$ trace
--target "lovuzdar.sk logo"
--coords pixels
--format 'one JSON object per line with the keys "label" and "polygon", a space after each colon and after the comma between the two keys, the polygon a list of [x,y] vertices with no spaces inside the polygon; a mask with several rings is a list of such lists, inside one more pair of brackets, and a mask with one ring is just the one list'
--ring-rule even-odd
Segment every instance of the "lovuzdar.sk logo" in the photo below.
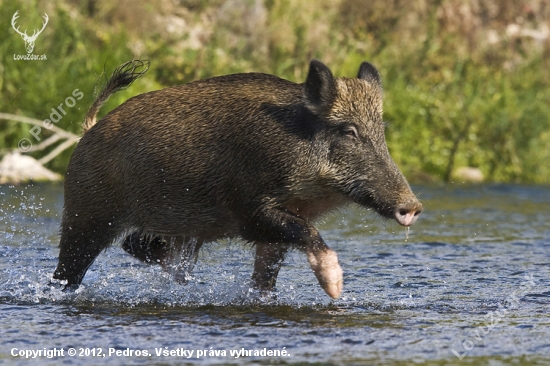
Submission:
{"label": "lovuzdar.sk logo", "polygon": [[18,11],[16,11],[12,17],[11,24],[14,30],[21,36],[25,43],[25,46],[27,53],[26,55],[18,55],[14,54],[14,60],[47,60],[46,54],[40,55],[36,55],[31,52],[33,52],[36,40],[45,28],[47,24],[49,19],[47,14],[45,13],[43,17],[44,19],[42,26],[40,30],[35,29],[30,37],[27,33],[27,30],[21,32],[16,24],[16,22],[19,17]]}

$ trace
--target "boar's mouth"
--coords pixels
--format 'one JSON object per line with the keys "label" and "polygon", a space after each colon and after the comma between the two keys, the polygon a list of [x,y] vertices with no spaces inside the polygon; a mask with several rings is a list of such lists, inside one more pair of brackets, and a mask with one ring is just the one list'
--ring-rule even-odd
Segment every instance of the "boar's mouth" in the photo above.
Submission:
{"label": "boar's mouth", "polygon": [[376,188],[367,181],[358,180],[352,185],[349,196],[355,202],[365,207],[374,209],[380,216],[389,219],[395,219],[401,226],[410,226],[414,224],[424,208],[406,184],[406,188],[398,189],[392,189],[389,185],[381,190]]}

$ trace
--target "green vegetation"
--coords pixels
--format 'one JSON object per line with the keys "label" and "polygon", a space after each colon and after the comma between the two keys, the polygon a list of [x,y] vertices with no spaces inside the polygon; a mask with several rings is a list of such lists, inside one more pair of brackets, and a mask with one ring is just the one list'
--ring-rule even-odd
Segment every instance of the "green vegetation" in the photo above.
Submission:
{"label": "green vegetation", "polygon": [[[0,37],[0,112],[19,114],[43,120],[77,88],[85,94],[56,125],[78,134],[84,116],[93,99],[94,86],[101,84],[103,69],[109,75],[118,64],[134,58],[151,59],[151,70],[128,90],[114,96],[102,111],[102,115],[132,95],[209,76],[239,72],[267,72],[298,82],[303,82],[310,58],[316,57],[328,64],[338,76],[354,76],[362,60],[372,61],[382,73],[386,99],[385,114],[388,146],[397,163],[411,179],[449,180],[453,169],[460,166],[478,167],[489,181],[550,183],[550,57],[550,9],[543,0],[526,1],[470,0],[367,1],[355,0],[204,0],[158,1],[56,0],[45,2],[34,0],[0,0],[0,28],[5,30]],[[47,61],[14,61],[14,54],[26,54],[22,38],[11,28],[11,19],[17,9],[20,17],[17,21],[22,30],[40,28],[43,14],[48,13],[49,23],[36,42],[34,54],[47,54]],[[0,150],[16,148],[19,140],[29,136],[30,125],[1,120]],[[71,153],[71,148],[47,164],[50,169],[63,173]],[[48,151],[32,153],[39,157]],[[47,138],[48,132],[44,127],[41,132]]]}

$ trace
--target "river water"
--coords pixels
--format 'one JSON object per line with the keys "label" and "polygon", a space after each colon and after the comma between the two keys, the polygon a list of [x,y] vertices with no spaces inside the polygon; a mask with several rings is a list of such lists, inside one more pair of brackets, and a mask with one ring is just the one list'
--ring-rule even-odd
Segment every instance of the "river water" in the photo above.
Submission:
{"label": "river water", "polygon": [[[213,243],[203,248],[189,284],[181,286],[159,268],[142,264],[116,247],[111,247],[96,260],[76,293],[64,293],[49,281],[57,261],[58,233],[63,202],[62,186],[52,185],[5,186],[0,188],[0,364],[168,365],[183,364],[277,364],[312,363],[324,364],[443,365],[505,365],[550,364],[550,187],[505,185],[413,187],[426,209],[410,233],[393,222],[384,220],[367,210],[351,207],[332,214],[317,225],[327,243],[338,252],[345,283],[342,298],[332,302],[320,288],[302,253],[292,252],[281,269],[275,297],[261,298],[249,289],[253,250],[237,241]],[[47,354],[28,360],[40,351]]]}

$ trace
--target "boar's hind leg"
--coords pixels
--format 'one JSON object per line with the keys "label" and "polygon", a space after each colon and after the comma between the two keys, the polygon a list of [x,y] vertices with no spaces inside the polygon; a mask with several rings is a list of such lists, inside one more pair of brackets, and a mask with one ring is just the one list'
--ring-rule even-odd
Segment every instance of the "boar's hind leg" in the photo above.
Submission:
{"label": "boar's hind leg", "polygon": [[254,287],[259,290],[263,295],[270,291],[275,287],[277,277],[286,253],[288,250],[288,245],[276,245],[265,243],[256,243],[256,250],[254,268],[252,279]]}
{"label": "boar's hind leg", "polygon": [[60,243],[60,252],[58,265],[53,275],[53,279],[64,280],[68,281],[64,289],[75,289],[82,281],[87,271],[98,255],[112,243],[114,237],[112,232],[108,231],[92,230],[74,230],[67,226],[67,229],[63,228]]}
{"label": "boar's hind leg", "polygon": [[165,270],[173,275],[177,281],[185,283],[188,277],[197,261],[200,248],[203,242],[194,238],[182,236],[172,237],[167,241],[162,236],[156,236],[142,235],[139,233],[135,233],[126,237],[122,245],[123,249],[137,258],[146,263],[153,264],[160,264]]}
{"label": "boar's hind leg", "polygon": [[198,259],[199,251],[203,243],[203,241],[196,238],[184,236],[179,236],[170,238],[168,254],[161,260],[161,265],[165,270],[173,275],[178,282],[186,283]]}
{"label": "boar's hind leg", "polygon": [[338,298],[341,294],[343,283],[343,273],[338,261],[337,254],[325,244],[318,231],[304,219],[284,209],[270,208],[269,209],[259,210],[256,213],[247,223],[243,228],[243,236],[246,240],[268,242],[285,244],[294,246],[305,251],[312,269],[319,283],[329,296],[333,298]]}
{"label": "boar's hind leg", "polygon": [[123,249],[138,259],[146,263],[153,264],[160,264],[162,259],[166,257],[168,252],[168,244],[160,237],[156,237],[150,238],[146,236],[143,236],[139,233],[133,233],[125,238],[122,244]]}

